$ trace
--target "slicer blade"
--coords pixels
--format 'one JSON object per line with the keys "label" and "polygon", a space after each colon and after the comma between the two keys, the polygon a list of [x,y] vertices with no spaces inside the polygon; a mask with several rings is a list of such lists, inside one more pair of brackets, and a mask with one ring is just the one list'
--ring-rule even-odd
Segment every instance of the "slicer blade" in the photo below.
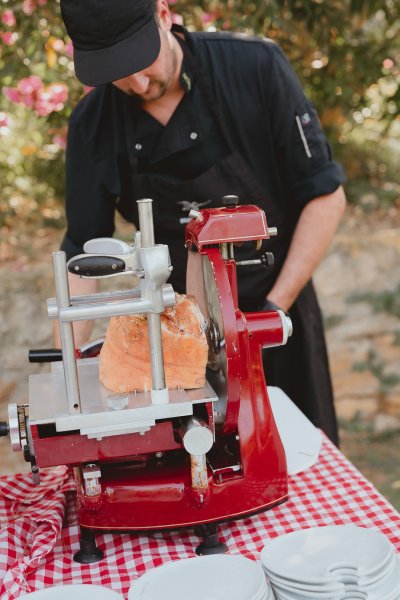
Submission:
{"label": "slicer blade", "polygon": [[205,316],[207,324],[207,335],[209,346],[209,367],[213,370],[221,370],[227,379],[227,361],[223,318],[222,314],[221,301],[218,291],[212,267],[208,256],[203,256],[202,261],[204,289],[204,294],[207,305],[207,313]]}

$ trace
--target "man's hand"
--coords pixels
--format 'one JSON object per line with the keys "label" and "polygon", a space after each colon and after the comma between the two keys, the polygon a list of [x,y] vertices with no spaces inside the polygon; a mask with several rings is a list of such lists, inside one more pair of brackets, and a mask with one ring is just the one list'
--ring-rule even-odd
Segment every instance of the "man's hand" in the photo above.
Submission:
{"label": "man's hand", "polygon": [[310,279],[326,252],[330,244],[345,210],[346,200],[343,188],[341,186],[331,194],[315,198],[306,205],[301,214],[293,235],[288,254],[280,273],[273,287],[268,295],[268,300],[281,307],[284,311],[288,311],[304,286]]}
{"label": "man's hand", "polygon": [[[68,278],[70,294],[72,296],[92,294],[97,292],[97,280],[82,278],[74,274],[68,273]],[[93,328],[94,322],[92,319],[87,321],[77,321],[73,323],[75,346],[76,348],[89,341],[91,333]],[[53,332],[54,336],[54,343],[56,348],[61,347],[58,321],[55,321]]]}

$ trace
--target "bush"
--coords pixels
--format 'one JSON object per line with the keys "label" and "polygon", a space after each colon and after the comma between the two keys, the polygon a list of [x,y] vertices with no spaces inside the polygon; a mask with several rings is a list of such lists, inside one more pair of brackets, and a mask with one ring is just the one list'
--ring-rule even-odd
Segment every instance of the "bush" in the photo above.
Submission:
{"label": "bush", "polygon": [[[237,0],[204,0],[195,3],[191,0],[169,0],[177,22],[182,20],[189,29],[230,29],[266,35],[277,41],[285,50],[304,85],[307,93],[316,103],[323,124],[330,138],[338,140],[336,153],[350,169],[372,179],[390,168],[387,163],[382,168],[382,158],[366,162],[361,154],[357,155],[353,150],[375,136],[381,141],[393,136],[398,117],[400,100],[399,74],[400,54],[400,8],[397,0],[311,0],[307,3],[296,0]],[[0,203],[3,224],[16,215],[33,218],[34,210],[21,210],[24,197],[44,211],[63,197],[63,166],[67,121],[73,107],[86,91],[74,77],[72,47],[61,20],[58,0],[0,0],[0,37],[2,41],[0,52],[0,166],[0,174],[4,183]]]}

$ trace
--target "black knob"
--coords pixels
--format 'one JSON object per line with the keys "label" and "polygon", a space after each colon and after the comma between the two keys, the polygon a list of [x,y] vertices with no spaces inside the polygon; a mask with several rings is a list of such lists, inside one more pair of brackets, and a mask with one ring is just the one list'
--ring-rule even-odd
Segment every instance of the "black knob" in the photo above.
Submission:
{"label": "black knob", "polygon": [[222,197],[222,201],[223,205],[230,208],[234,208],[239,202],[239,197],[236,195],[226,195]]}
{"label": "black knob", "polygon": [[260,260],[261,258],[261,264],[267,267],[275,265],[274,264],[274,257],[273,253],[269,252],[265,252],[265,253],[261,255]]}
{"label": "black knob", "polygon": [[9,431],[9,427],[7,422],[0,422],[0,437],[3,437],[8,435]]}

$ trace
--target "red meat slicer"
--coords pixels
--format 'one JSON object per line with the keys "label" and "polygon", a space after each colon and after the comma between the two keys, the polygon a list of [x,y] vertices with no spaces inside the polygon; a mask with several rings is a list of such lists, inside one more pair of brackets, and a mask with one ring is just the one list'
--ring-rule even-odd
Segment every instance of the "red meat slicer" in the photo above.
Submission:
{"label": "red meat slicer", "polygon": [[[238,308],[234,243],[249,240],[256,242],[276,234],[276,229],[268,228],[264,212],[256,206],[237,206],[237,197],[224,197],[224,207],[191,212],[186,231],[186,246],[194,251],[189,254],[199,268],[195,292],[206,321],[209,346],[209,361],[205,387],[195,390],[167,389],[165,385],[160,322],[160,312],[175,303],[175,295],[167,280],[171,271],[168,246],[154,244],[152,200],[138,200],[140,230],[131,245],[113,238],[98,238],[85,244],[85,253],[69,261],[67,269],[84,277],[135,275],[140,284],[131,290],[70,297],[64,252],[52,253],[57,297],[48,301],[48,316],[59,320],[62,347],[58,363],[53,351],[39,351],[35,359],[52,361],[51,372],[30,376],[28,406],[10,405],[8,430],[14,450],[23,450],[27,461],[31,462],[34,480],[39,482],[39,468],[63,464],[73,467],[77,486],[78,516],[81,530],[80,549],[73,558],[80,562],[94,562],[103,557],[95,542],[95,534],[101,531],[150,531],[194,527],[203,538],[197,553],[221,551],[217,535],[217,522],[241,518],[268,509],[286,500],[288,492],[285,454],[271,410],[264,378],[261,353],[262,348],[284,344],[291,333],[291,320],[281,311],[243,313]],[[114,394],[99,383],[98,357],[84,357],[98,353],[101,343],[79,351],[75,350],[72,321],[139,313],[147,313],[152,373],[152,391]]]}

